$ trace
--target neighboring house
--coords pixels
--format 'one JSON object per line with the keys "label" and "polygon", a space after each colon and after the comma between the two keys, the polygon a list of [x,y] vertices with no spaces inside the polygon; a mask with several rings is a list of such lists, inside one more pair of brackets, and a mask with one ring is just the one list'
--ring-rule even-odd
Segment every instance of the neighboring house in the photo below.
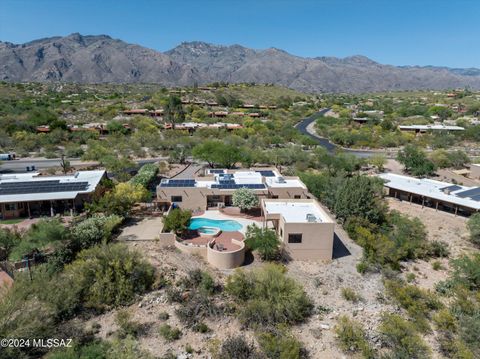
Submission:
{"label": "neighboring house", "polygon": [[297,199],[308,198],[308,191],[304,183],[297,177],[284,177],[280,175],[276,169],[268,168],[267,169],[235,170],[213,169],[207,169],[203,177],[198,176],[190,179],[164,179],[157,188],[157,201],[167,207],[174,203],[181,208],[195,210],[203,210],[214,207],[223,207],[232,205],[232,196],[236,189],[244,187],[249,188],[260,198],[278,198]]}
{"label": "neighboring house", "polygon": [[389,173],[385,173],[377,176],[386,181],[384,185],[388,194],[393,197],[415,203],[457,214],[469,215],[480,210],[480,187],[470,187],[424,178],[422,179]]}
{"label": "neighboring house", "polygon": [[334,232],[335,223],[314,199],[262,199],[261,204],[261,208],[267,225],[269,221],[273,226],[283,245],[286,255],[292,259],[297,260],[328,260],[332,259]]}
{"label": "neighboring house", "polygon": [[0,211],[2,219],[8,219],[21,217],[50,216],[67,213],[71,214],[82,210],[85,202],[91,200],[92,195],[98,191],[100,182],[106,175],[105,170],[97,170],[95,171],[79,171],[72,175],[52,176],[40,176],[39,173],[9,174],[0,175]]}
{"label": "neighboring house", "polygon": [[443,125],[437,124],[439,125],[402,125],[397,127],[402,131],[411,131],[417,133],[425,133],[431,131],[463,131],[464,129],[463,127],[457,126],[451,126]]}

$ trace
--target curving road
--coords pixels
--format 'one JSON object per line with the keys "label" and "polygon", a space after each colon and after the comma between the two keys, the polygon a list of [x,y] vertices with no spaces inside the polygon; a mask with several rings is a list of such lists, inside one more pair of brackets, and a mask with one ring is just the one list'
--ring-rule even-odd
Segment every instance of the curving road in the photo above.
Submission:
{"label": "curving road", "polygon": [[310,125],[320,117],[330,110],[329,108],[323,109],[302,120],[294,126],[303,134],[311,138],[317,142],[321,146],[327,149],[328,152],[333,153],[337,150],[340,150],[354,155],[363,158],[372,156],[379,153],[384,153],[379,151],[369,151],[355,150],[342,148],[332,143],[327,139],[319,136],[311,130]]}

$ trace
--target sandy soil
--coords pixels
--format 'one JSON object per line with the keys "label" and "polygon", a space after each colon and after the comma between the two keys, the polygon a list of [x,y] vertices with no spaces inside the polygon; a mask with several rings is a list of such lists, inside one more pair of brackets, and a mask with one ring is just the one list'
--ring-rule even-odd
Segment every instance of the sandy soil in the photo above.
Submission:
{"label": "sandy soil", "polygon": [[[349,356],[338,349],[335,340],[334,328],[339,315],[346,315],[353,317],[363,325],[371,342],[379,348],[380,342],[376,329],[379,323],[381,313],[385,311],[394,312],[399,310],[384,300],[384,290],[380,274],[359,275],[356,270],[356,266],[362,255],[362,249],[351,240],[341,227],[337,226],[336,233],[351,254],[326,262],[311,262],[293,261],[287,264],[289,274],[301,283],[318,308],[322,308],[306,323],[292,328],[293,334],[302,341],[312,358],[348,358]],[[242,330],[238,321],[231,316],[205,322],[213,331],[207,334],[196,333],[180,324],[174,313],[175,305],[168,304],[163,289],[149,294],[130,307],[134,320],[145,325],[145,333],[138,339],[141,347],[160,357],[170,350],[177,355],[184,354],[186,346],[190,345],[195,351],[193,358],[209,358],[209,344],[214,340],[222,342],[229,336],[240,332],[252,341],[254,336],[252,331]],[[449,243],[452,258],[474,249],[467,239],[466,219],[443,212],[388,198],[389,207],[411,216],[419,217],[426,226],[429,240],[441,240]],[[212,269],[201,258],[182,253],[172,248],[162,248],[154,241],[131,241],[128,245],[141,251],[152,264],[173,280],[185,275],[191,270],[197,268],[208,271],[218,283],[223,283],[232,270],[220,271]],[[446,279],[448,275],[448,260],[441,259],[443,269],[436,271],[432,269],[432,262],[420,261],[405,264],[405,273],[413,272],[416,276],[415,283],[426,289],[433,289],[436,282]],[[168,324],[182,329],[183,335],[179,340],[169,343],[159,335],[158,328],[164,322],[158,318],[158,314],[165,311],[170,314]],[[117,328],[114,322],[115,310],[88,321],[101,323],[100,336],[108,339]],[[341,292],[346,287],[350,288],[362,298],[356,303],[343,299]],[[261,266],[262,262],[255,258],[252,263],[244,267],[247,270]],[[435,338],[430,334],[424,338],[435,348]],[[435,352],[433,358],[440,357]]]}

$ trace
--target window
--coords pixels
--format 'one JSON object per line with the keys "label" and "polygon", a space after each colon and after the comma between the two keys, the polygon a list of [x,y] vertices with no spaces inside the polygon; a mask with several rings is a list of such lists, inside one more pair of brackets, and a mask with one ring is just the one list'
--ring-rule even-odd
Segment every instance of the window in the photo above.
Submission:
{"label": "window", "polygon": [[288,243],[301,243],[302,241],[302,234],[300,233],[292,233],[288,235]]}
{"label": "window", "polygon": [[5,204],[5,210],[8,211],[13,211],[17,210],[17,204],[15,203],[9,203]]}
{"label": "window", "polygon": [[294,195],[294,199],[301,199],[301,195]]}
{"label": "window", "polygon": [[171,202],[182,202],[182,196],[171,196]]}
{"label": "window", "polygon": [[278,199],[279,198],[278,195],[272,195],[271,198],[274,199]]}

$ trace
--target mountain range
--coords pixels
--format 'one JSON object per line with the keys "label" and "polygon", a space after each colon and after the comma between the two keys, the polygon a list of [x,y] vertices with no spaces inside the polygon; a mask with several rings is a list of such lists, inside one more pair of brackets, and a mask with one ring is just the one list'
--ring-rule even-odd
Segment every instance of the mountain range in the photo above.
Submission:
{"label": "mountain range", "polygon": [[77,33],[67,36],[41,39],[22,44],[15,44],[0,41],[0,80],[11,82],[64,82],[87,83],[157,83],[167,86],[179,86],[217,82],[242,82],[271,83],[306,92],[362,92],[396,90],[465,88],[480,89],[480,69],[474,68],[464,69],[428,66],[396,66],[380,64],[366,57],[358,55],[344,58],[328,57],[303,58],[275,48],[256,50],[237,45],[227,46],[215,45],[202,42],[185,42],[166,52],[161,52],[112,38],[106,35],[86,36]]}

